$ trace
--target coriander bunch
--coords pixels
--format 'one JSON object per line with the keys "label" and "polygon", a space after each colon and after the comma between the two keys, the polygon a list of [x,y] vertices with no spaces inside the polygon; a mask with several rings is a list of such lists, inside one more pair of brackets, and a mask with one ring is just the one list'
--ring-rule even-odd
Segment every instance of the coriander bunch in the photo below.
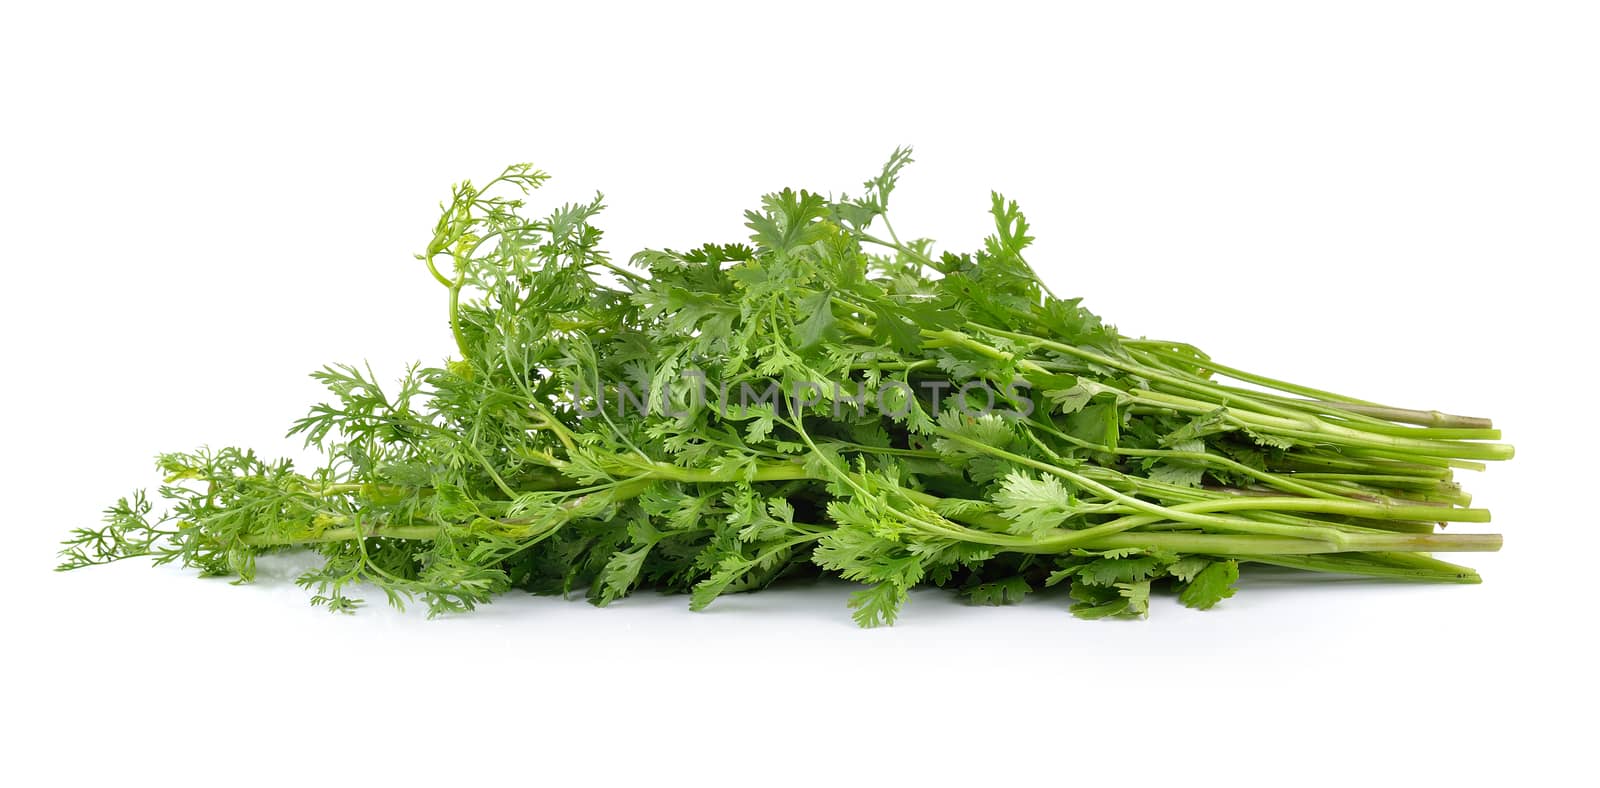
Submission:
{"label": "coriander bunch", "polygon": [[249,581],[261,554],[314,550],[323,564],[299,578],[317,604],[348,613],[360,604],[355,588],[377,588],[395,606],[419,599],[431,614],[467,610],[511,589],[586,596],[603,606],[642,588],[686,593],[697,610],[723,594],[762,589],[785,576],[827,574],[864,584],[849,603],[862,626],[892,623],[913,587],[951,588],[976,604],[1008,604],[1047,587],[1065,586],[1069,610],[1083,618],[1145,616],[1152,593],[1170,587],[1187,607],[1210,608],[1229,596],[1243,564],[1442,582],[1478,582],[1477,573],[1431,554],[1499,549],[1499,535],[1437,532],[1442,523],[1487,523],[1453,475],[1513,455],[1488,420],[1382,405],[1229,367],[1187,343],[1126,337],[1080,304],[1052,294],[1027,262],[1031,228],[1015,202],[991,194],[992,234],[973,252],[938,251],[932,239],[900,239],[888,221],[888,204],[911,150],[900,149],[855,198],[783,189],[746,213],[749,241],[642,251],[620,266],[601,249],[601,196],[530,219],[523,199],[548,178],[530,165],[514,165],[483,185],[457,184],[419,259],[440,288],[458,356],[435,367],[412,367],[392,386],[358,366],[331,366],[315,373],[331,395],[289,430],[325,453],[325,464],[308,472],[234,448],[162,455],[161,511],[140,491],[109,508],[102,526],[73,532],[63,570],[143,555]]}

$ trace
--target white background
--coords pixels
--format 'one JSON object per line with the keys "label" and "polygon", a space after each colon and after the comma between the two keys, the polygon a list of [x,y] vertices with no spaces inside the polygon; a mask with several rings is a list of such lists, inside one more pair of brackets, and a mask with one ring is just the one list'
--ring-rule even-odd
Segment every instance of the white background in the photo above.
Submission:
{"label": "white background", "polygon": [[[8,777],[196,783],[611,784],[688,775],[697,783],[901,784],[924,778],[1019,784],[1529,783],[1576,770],[1591,742],[1594,537],[1592,268],[1600,261],[1600,23],[1584,3],[1223,3],[887,5],[825,3],[481,8],[277,3],[252,9],[15,3],[0,24],[6,525],[2,769]],[[121,494],[155,481],[153,454],[211,443],[305,456],[282,432],[320,393],[305,374],[328,361],[369,361],[385,376],[451,352],[442,292],[414,262],[451,182],[529,159],[556,176],[539,206],[606,191],[608,245],[615,253],[743,237],[740,211],[782,185],[852,191],[898,143],[918,150],[895,201],[897,230],[968,250],[985,234],[988,188],[1019,199],[1040,238],[1032,257],[1056,291],[1079,295],[1127,333],[1189,340],[1238,365],[1387,402],[1495,417],[1520,457],[1465,480],[1507,539],[1504,553],[1470,557],[1487,580],[1481,587],[1425,587],[1255,574],[1218,610],[1198,614],[1163,599],[1146,622],[1078,622],[1056,598],[1000,609],[966,607],[938,593],[917,594],[894,629],[857,631],[835,585],[724,599],[701,615],[679,599],[644,595],[607,608],[516,595],[468,617],[431,621],[374,607],[348,619],[311,608],[286,572],[247,588],[132,563],[63,575],[50,572],[55,541]]]}

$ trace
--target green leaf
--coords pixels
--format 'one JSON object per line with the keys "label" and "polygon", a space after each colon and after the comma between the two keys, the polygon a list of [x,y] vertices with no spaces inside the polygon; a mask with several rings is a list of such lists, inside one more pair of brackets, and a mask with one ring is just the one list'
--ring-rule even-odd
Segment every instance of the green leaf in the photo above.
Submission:
{"label": "green leaf", "polygon": [[764,213],[746,211],[746,224],[753,232],[751,239],[760,247],[777,252],[788,252],[819,240],[825,236],[827,229],[818,221],[828,214],[826,203],[822,196],[805,191],[796,192],[790,188],[763,197]]}
{"label": "green leaf", "polygon": [[725,592],[754,566],[753,562],[736,555],[729,555],[720,562],[715,572],[694,586],[691,593],[690,610],[697,611],[705,609],[719,596]]}
{"label": "green leaf", "polygon": [[804,318],[795,331],[799,349],[806,350],[836,336],[835,321],[831,303],[832,291],[819,291],[797,302],[798,307]]}
{"label": "green leaf", "polygon": [[1151,480],[1185,487],[1200,487],[1205,471],[1205,466],[1178,460],[1169,460],[1158,461],[1150,470],[1148,476]]}
{"label": "green leaf", "polygon": [[1079,383],[1068,388],[1047,390],[1044,395],[1055,405],[1056,410],[1063,414],[1073,414],[1083,409],[1093,398],[1100,387],[1096,384],[1081,380]]}
{"label": "green leaf", "polygon": [[986,239],[987,252],[996,257],[1008,256],[1020,257],[1022,251],[1033,242],[1033,237],[1028,235],[1029,226],[1016,201],[1008,201],[999,192],[991,192],[991,214],[995,220],[996,234]]}
{"label": "green leaf", "polygon": [[873,338],[894,350],[904,353],[916,353],[922,346],[920,329],[902,316],[903,312],[891,304],[882,302],[871,305],[875,318],[873,329]]}
{"label": "green leaf", "polygon": [[1121,412],[1114,401],[1098,401],[1082,408],[1066,418],[1064,429],[1066,433],[1085,441],[1112,449],[1118,448],[1122,419]]}
{"label": "green leaf", "polygon": [[1222,600],[1233,596],[1235,591],[1233,585],[1239,577],[1239,568],[1236,560],[1224,560],[1211,563],[1196,574],[1180,593],[1179,601],[1187,607],[1204,610],[1212,608]]}
{"label": "green leaf", "polygon": [[841,215],[853,224],[864,228],[875,218],[884,214],[887,209],[889,196],[896,185],[901,169],[912,162],[910,147],[900,147],[895,149],[884,166],[880,174],[864,183],[865,195],[861,199],[844,201],[839,207]]}
{"label": "green leaf", "polygon": [[1071,606],[1070,610],[1074,616],[1088,620],[1094,620],[1119,615],[1128,610],[1130,600],[1114,588],[1103,588],[1075,581],[1068,595],[1077,602]]}
{"label": "green leaf", "polygon": [[1110,586],[1120,583],[1130,583],[1144,580],[1160,575],[1164,568],[1159,556],[1143,556],[1116,558],[1101,558],[1093,561],[1080,568],[1078,575],[1083,582],[1093,586]]}
{"label": "green leaf", "polygon": [[1198,573],[1211,563],[1210,559],[1197,556],[1187,556],[1177,560],[1168,566],[1167,570],[1170,575],[1184,583],[1190,583]]}
{"label": "green leaf", "polygon": [[1071,493],[1055,477],[1033,478],[1012,470],[1005,478],[1000,489],[993,498],[1001,513],[1009,522],[1008,531],[1015,534],[1033,536],[1040,539],[1051,530],[1059,527],[1076,514],[1077,504]]}
{"label": "green leaf", "polygon": [[1019,576],[1011,576],[995,582],[979,584],[968,588],[963,591],[970,603],[977,605],[1004,605],[1020,602],[1024,596],[1033,590],[1026,580]]}
{"label": "green leaf", "polygon": [[892,625],[898,616],[899,609],[906,596],[906,591],[894,583],[882,582],[850,595],[848,606],[855,611],[851,616],[862,628],[873,628],[879,626]]}
{"label": "green leaf", "polygon": [[1122,614],[1127,616],[1144,617],[1148,612],[1151,584],[1149,580],[1140,580],[1132,582],[1115,584],[1120,596],[1127,600],[1127,605]]}
{"label": "green leaf", "polygon": [[596,605],[603,607],[628,594],[635,584],[646,559],[653,545],[648,544],[629,550],[615,553],[605,566],[602,572],[598,595],[595,600]]}

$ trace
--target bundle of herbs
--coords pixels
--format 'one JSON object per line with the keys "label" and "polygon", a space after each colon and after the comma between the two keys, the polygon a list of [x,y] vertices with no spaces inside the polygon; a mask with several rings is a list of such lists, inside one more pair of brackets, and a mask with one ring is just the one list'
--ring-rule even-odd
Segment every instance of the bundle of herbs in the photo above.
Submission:
{"label": "bundle of herbs", "polygon": [[456,185],[420,261],[443,290],[458,357],[437,367],[411,369],[392,387],[353,365],[315,372],[332,394],[289,430],[326,453],[326,464],[307,473],[236,448],[161,455],[160,507],[142,491],[115,503],[101,528],[75,530],[63,553],[65,570],[139,555],[249,581],[262,554],[309,549],[321,563],[298,579],[318,605],[351,612],[357,588],[379,588],[395,606],[419,598],[432,613],[466,610],[510,589],[587,596],[602,606],[643,588],[688,593],[696,610],[729,593],[763,589],[784,576],[822,573],[865,584],[849,601],[860,625],[892,624],[909,591],[923,584],[955,590],[976,604],[1008,604],[1044,587],[1063,586],[1072,613],[1085,618],[1144,616],[1153,588],[1173,588],[1182,604],[1206,610],[1231,595],[1242,565],[1471,584],[1479,575],[1431,553],[1497,550],[1499,535],[1437,532],[1444,524],[1488,522],[1451,477],[1513,455],[1488,420],[1384,406],[1228,367],[1186,343],[1126,338],[1074,300],[1055,297],[1025,261],[1030,229],[1015,203],[992,194],[993,234],[973,253],[936,252],[931,240],[899,240],[885,213],[908,150],[896,152],[858,198],[781,190],[746,215],[751,242],[646,251],[619,265],[601,251],[600,198],[527,219],[522,198],[548,176],[517,164],[485,184]]}

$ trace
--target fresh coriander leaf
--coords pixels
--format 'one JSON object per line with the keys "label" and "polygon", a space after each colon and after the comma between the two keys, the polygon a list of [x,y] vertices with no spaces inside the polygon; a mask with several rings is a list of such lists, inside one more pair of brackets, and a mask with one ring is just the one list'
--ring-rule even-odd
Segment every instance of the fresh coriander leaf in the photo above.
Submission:
{"label": "fresh coriander leaf", "polygon": [[1230,560],[1212,562],[1197,573],[1180,593],[1179,599],[1185,606],[1203,610],[1210,609],[1222,600],[1233,596],[1235,591],[1233,585],[1239,577],[1238,561]]}

